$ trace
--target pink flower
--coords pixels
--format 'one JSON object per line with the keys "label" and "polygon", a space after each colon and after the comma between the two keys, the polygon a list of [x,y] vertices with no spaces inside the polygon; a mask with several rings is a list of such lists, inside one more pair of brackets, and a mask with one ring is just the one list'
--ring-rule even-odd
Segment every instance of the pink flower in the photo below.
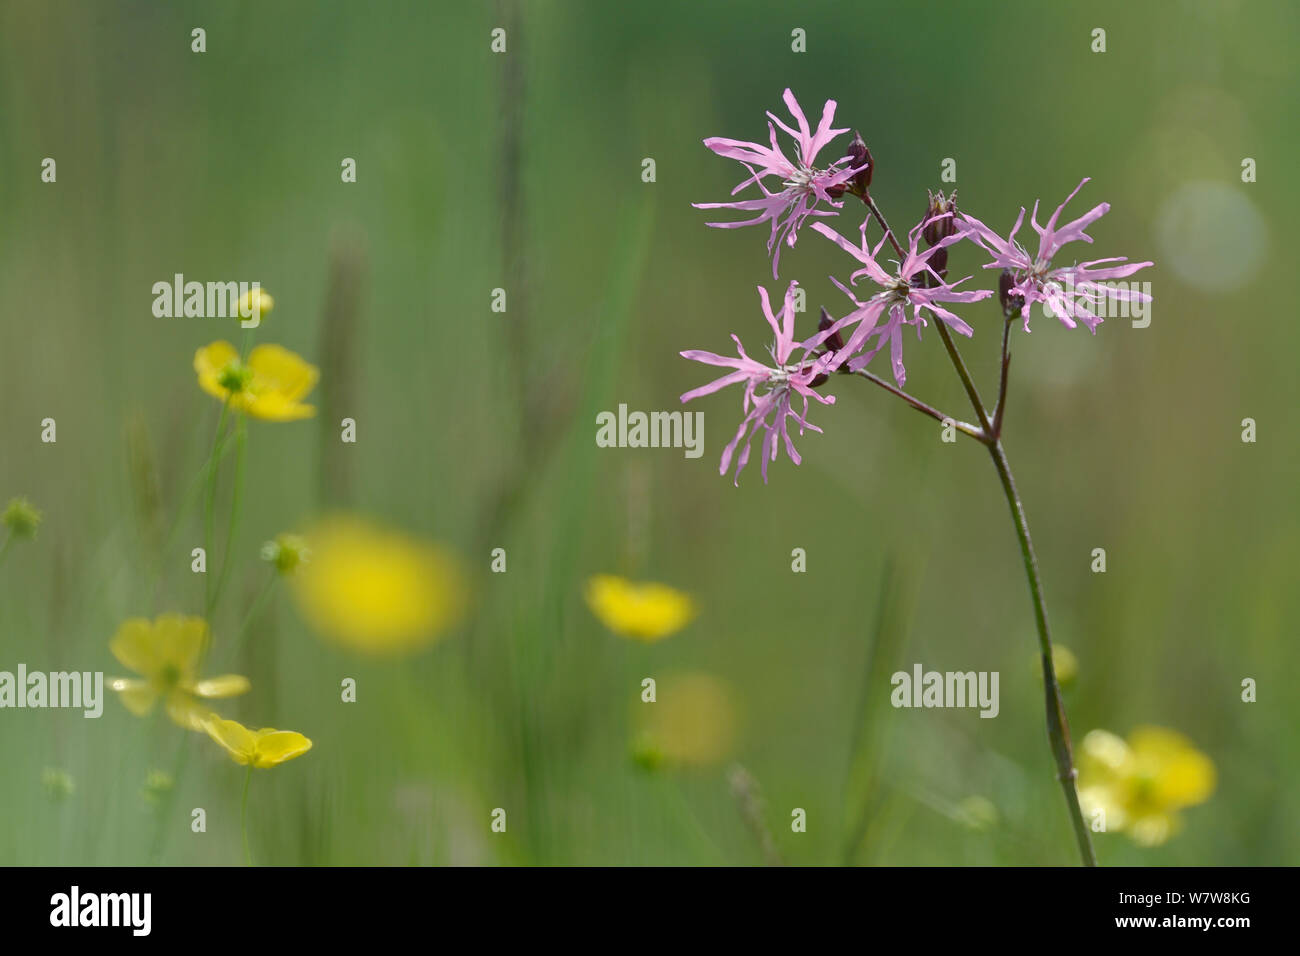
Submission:
{"label": "pink flower", "polygon": [[[743,384],[742,408],[744,417],[733,438],[723,451],[718,473],[725,474],[743,438],[744,445],[736,459],[734,483],[749,460],[752,440],[760,430],[765,432],[762,442],[762,477],[766,483],[768,461],[777,459],[779,438],[783,441],[789,456],[796,465],[802,462],[789,434],[787,419],[793,419],[800,429],[822,430],[806,421],[810,398],[824,404],[834,404],[834,396],[821,396],[813,388],[826,373],[831,356],[810,354],[832,331],[826,330],[801,343],[794,342],[794,298],[797,282],[790,282],[779,321],[773,314],[767,290],[759,285],[758,289],[765,318],[775,334],[775,342],[770,351],[774,365],[769,366],[748,357],[738,337],[733,334],[739,358],[724,357],[708,351],[690,350],[679,353],[685,358],[734,370],[711,382],[682,394],[682,403],[734,384]],[[796,412],[792,403],[798,396],[803,398],[802,412]],[[798,347],[804,350],[798,361],[790,362],[791,355]]]}
{"label": "pink flower", "polygon": [[[921,310],[929,311],[955,331],[970,337],[973,330],[964,320],[939,304],[945,302],[968,303],[978,301],[993,294],[991,290],[959,291],[954,287],[967,279],[948,284],[929,265],[930,258],[939,250],[964,238],[960,231],[941,239],[932,247],[918,252],[918,244],[927,225],[951,216],[950,212],[918,223],[908,234],[909,247],[904,259],[892,274],[877,263],[877,257],[888,238],[888,232],[872,250],[866,238],[866,220],[862,225],[861,246],[855,246],[825,224],[817,223],[812,227],[854,256],[864,266],[849,277],[852,285],[865,276],[883,288],[863,303],[852,290],[832,277],[832,281],[853,300],[855,309],[832,326],[832,332],[857,324],[844,347],[835,354],[830,366],[832,371],[847,362],[849,369],[855,372],[866,366],[886,344],[890,344],[892,370],[899,387],[905,383],[906,372],[902,359],[902,333],[904,324],[916,325],[919,340],[921,326],[927,324]],[[874,335],[876,342],[861,355],[856,355]]]}
{"label": "pink flower", "polygon": [[[695,207],[705,209],[724,208],[757,213],[754,218],[741,221],[708,223],[711,227],[734,228],[771,222],[771,231],[767,245],[773,260],[773,277],[777,277],[781,242],[792,247],[796,244],[798,227],[809,217],[836,215],[832,210],[815,208],[821,201],[837,210],[843,205],[831,193],[842,194],[844,184],[867,166],[840,166],[850,157],[842,156],[823,170],[813,166],[817,155],[832,139],[849,130],[830,128],[837,104],[832,100],[826,101],[820,123],[814,133],[790,89],[786,89],[782,97],[799,127],[793,130],[769,111],[770,146],[717,137],[704,140],[705,146],[719,155],[740,161],[751,174],[733,189],[732,196],[753,183],[759,187],[763,197],[724,203],[694,203]],[[794,138],[797,154],[793,162],[783,153],[777,143],[775,125]],[[776,176],[781,186],[774,191],[763,181],[770,176]]]}
{"label": "pink flower", "polygon": [[1075,319],[1082,321],[1093,332],[1103,320],[1093,311],[1107,298],[1123,301],[1150,302],[1152,296],[1134,289],[1098,286],[1098,282],[1130,276],[1153,262],[1129,263],[1125,257],[1101,259],[1052,268],[1052,260],[1065,244],[1077,240],[1092,243],[1092,238],[1083,231],[1110,210],[1109,203],[1101,203],[1079,218],[1058,228],[1057,223],[1063,209],[1089,179],[1085,177],[1043,227],[1037,223],[1038,201],[1031,215],[1031,224],[1040,237],[1038,253],[1032,257],[1015,239],[1025,213],[1023,206],[1008,239],[1004,240],[983,223],[968,215],[962,214],[964,232],[994,258],[985,267],[1011,270],[1013,282],[1008,296],[1024,298],[1020,313],[1028,333],[1030,308],[1034,302],[1044,302],[1044,308],[1070,328],[1076,327]]}

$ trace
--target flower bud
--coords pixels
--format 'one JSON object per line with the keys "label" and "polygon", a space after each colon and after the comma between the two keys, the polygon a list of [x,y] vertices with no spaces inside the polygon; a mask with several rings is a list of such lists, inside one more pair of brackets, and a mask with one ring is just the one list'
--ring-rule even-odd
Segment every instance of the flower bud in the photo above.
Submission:
{"label": "flower bud", "polygon": [[[934,193],[927,191],[928,199],[927,209],[923,221],[927,223],[923,229],[922,235],[927,245],[932,247],[944,239],[953,235],[956,231],[955,217],[957,212],[956,190],[946,198],[942,192]],[[946,218],[929,221],[945,214],[948,214]]]}
{"label": "flower bud", "polygon": [[259,287],[251,289],[242,295],[238,301],[235,317],[246,319],[256,316],[259,320],[266,317],[274,307],[274,298]]}
{"label": "flower bud", "polygon": [[[838,330],[823,341],[823,345],[830,351],[835,352],[842,350],[845,344]],[[825,332],[833,326],[834,320],[826,309],[822,306],[818,326],[818,332]]]}
{"label": "flower bud", "polygon": [[284,575],[290,574],[310,559],[310,551],[304,538],[294,534],[282,533],[273,540],[265,543],[261,550],[261,558],[274,566],[277,572]]}
{"label": "flower bud", "polygon": [[7,528],[14,538],[34,538],[38,527],[42,519],[42,514],[26,498],[17,497],[10,500],[0,519],[0,524]]}
{"label": "flower bud", "polygon": [[854,137],[848,148],[848,154],[850,169],[865,165],[865,168],[856,174],[849,182],[849,189],[857,195],[865,196],[871,183],[872,175],[874,168],[874,162],[869,149],[858,131],[854,131]]}
{"label": "flower bud", "polygon": [[1004,269],[999,277],[998,286],[998,295],[1004,315],[1008,319],[1020,313],[1024,306],[1024,296],[1012,294],[1012,290],[1015,285],[1015,278],[1011,271]]}

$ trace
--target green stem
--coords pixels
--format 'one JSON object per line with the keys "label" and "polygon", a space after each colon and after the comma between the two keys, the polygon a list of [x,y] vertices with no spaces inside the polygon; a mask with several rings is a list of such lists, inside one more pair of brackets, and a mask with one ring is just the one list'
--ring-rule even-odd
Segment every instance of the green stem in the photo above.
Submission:
{"label": "green stem", "polygon": [[246,419],[241,414],[236,425],[236,449],[235,470],[230,513],[226,543],[216,587],[208,599],[205,615],[209,620],[226,582],[230,568],[230,558],[235,545],[238,526],[245,459],[246,433]]}
{"label": "green stem", "polygon": [[[232,435],[228,434],[222,437],[218,431],[218,440],[214,442],[213,451],[203,465],[191,480],[181,499],[181,503],[167,532],[161,554],[166,555],[169,551],[179,530],[182,520],[204,488],[204,483],[229,451]],[[155,569],[155,575],[160,569]]]}
{"label": "green stem", "polygon": [[230,409],[229,396],[224,403],[214,439],[213,450],[209,457],[207,473],[207,486],[204,519],[205,603],[205,617],[209,615],[212,604],[211,594],[212,590],[211,578],[206,569],[206,563],[211,559],[212,551],[216,489],[218,469],[216,465],[216,451],[223,433]]}
{"label": "green stem", "polygon": [[250,848],[247,827],[247,814],[249,787],[254,766],[250,763],[247,770],[243,790],[241,805],[241,834],[245,860],[246,865],[250,867],[254,866]]}
{"label": "green stem", "polygon": [[251,623],[263,608],[271,594],[278,577],[276,572],[272,571],[270,576],[258,593],[241,623],[232,643],[232,654],[237,655],[241,651],[246,634]]}
{"label": "green stem", "polygon": [[1082,814],[1075,782],[1077,776],[1073,763],[1069,731],[1055,670],[1046,610],[1035,554],[1026,518],[1001,440],[993,440],[989,448],[1002,483],[1016,528],[1034,608],[1042,664],[1048,731],[1060,781],[1065,797],[1082,861],[1087,866],[1097,866],[1088,828]]}

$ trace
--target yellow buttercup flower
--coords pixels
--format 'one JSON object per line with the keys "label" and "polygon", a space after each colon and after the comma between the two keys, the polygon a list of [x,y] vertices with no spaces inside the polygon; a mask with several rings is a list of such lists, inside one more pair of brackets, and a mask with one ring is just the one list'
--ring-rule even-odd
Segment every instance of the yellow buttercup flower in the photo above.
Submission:
{"label": "yellow buttercup flower", "polygon": [[637,734],[633,742],[633,759],[648,769],[655,769],[661,766],[707,766],[719,763],[732,752],[737,734],[738,719],[734,693],[727,683],[706,673],[691,672],[679,674],[669,674],[657,683],[654,702],[638,702],[633,705]]}
{"label": "yellow buttercup flower", "polygon": [[289,579],[300,612],[319,633],[354,650],[381,655],[408,652],[427,645],[458,623],[465,609],[465,582],[457,561],[440,547],[352,516],[332,516],[304,533],[311,557]]}
{"label": "yellow buttercup flower", "polygon": [[211,738],[225,749],[236,763],[260,769],[268,769],[305,753],[312,748],[312,741],[300,733],[264,728],[253,732],[236,721],[222,718],[215,714],[209,714],[201,725]]}
{"label": "yellow buttercup flower", "polygon": [[319,376],[319,370],[296,354],[276,344],[261,344],[250,350],[246,364],[234,346],[225,341],[218,341],[196,350],[194,365],[200,387],[209,394],[228,403],[231,409],[266,421],[291,421],[313,416],[316,408],[300,402],[313,388]]}
{"label": "yellow buttercup flower", "polygon": [[246,677],[231,674],[208,679],[198,679],[197,669],[208,638],[208,625],[202,618],[169,614],[159,616],[152,622],[138,617],[125,621],[110,642],[110,650],[123,665],[140,675],[144,679],[112,678],[110,684],[129,711],[138,716],[148,714],[160,698],[164,701],[169,717],[180,726],[195,730],[202,729],[203,709],[196,698],[226,698],[246,693],[251,685]]}
{"label": "yellow buttercup flower", "polygon": [[1079,799],[1087,815],[1102,809],[1107,831],[1125,831],[1135,842],[1146,847],[1162,844],[1182,826],[1179,810],[1206,801],[1216,786],[1215,764],[1184,736],[1172,730],[1148,726],[1134,729],[1127,741],[1105,730],[1092,730],[1082,741],[1079,764]]}
{"label": "yellow buttercup flower", "polygon": [[275,304],[272,296],[260,288],[251,289],[240,297],[237,303],[236,316],[242,320],[246,315],[250,320],[256,312],[259,321],[269,315]]}
{"label": "yellow buttercup flower", "polygon": [[585,599],[590,609],[610,630],[627,637],[647,642],[655,642],[676,633],[692,620],[696,613],[695,603],[690,596],[666,585],[652,582],[640,583],[612,575],[600,574],[588,579],[585,591]]}

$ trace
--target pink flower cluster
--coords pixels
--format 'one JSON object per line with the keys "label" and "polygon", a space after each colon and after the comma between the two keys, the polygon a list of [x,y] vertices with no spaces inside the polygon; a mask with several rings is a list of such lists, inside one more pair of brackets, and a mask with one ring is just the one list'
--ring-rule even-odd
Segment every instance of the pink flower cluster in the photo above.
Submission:
{"label": "pink flower cluster", "polygon": [[[904,326],[915,326],[918,338],[930,315],[960,335],[971,336],[974,329],[947,306],[976,302],[994,295],[994,289],[958,289],[972,277],[947,282],[947,248],[966,240],[991,257],[983,268],[1004,270],[999,292],[1005,317],[1019,313],[1028,332],[1030,307],[1037,302],[1071,329],[1081,320],[1093,332],[1102,320],[1096,313],[1103,299],[1149,301],[1151,296],[1135,290],[1098,285],[1107,280],[1125,278],[1153,263],[1114,258],[1057,264],[1061,248],[1072,241],[1093,242],[1084,230],[1110,209],[1104,202],[1066,225],[1057,225],[1064,208],[1088,179],[1083,180],[1043,227],[1037,223],[1037,202],[1030,220],[1041,241],[1033,257],[1014,239],[1024,220],[1024,208],[1006,240],[975,218],[944,205],[946,211],[927,215],[909,231],[905,248],[887,231],[873,247],[866,238],[870,215],[859,226],[860,239],[855,244],[821,221],[811,227],[850,255],[858,264],[847,285],[831,277],[852,303],[850,311],[801,341],[795,335],[797,282],[790,282],[779,317],[773,314],[766,288],[758,287],[765,319],[775,336],[768,365],[750,358],[736,335],[737,359],[695,349],[680,353],[689,359],[732,371],[681,396],[683,403],[734,384],[742,385],[742,422],[721,455],[720,474],[734,464],[734,481],[749,461],[752,442],[761,433],[762,478],[783,445],[795,465],[802,461],[790,435],[791,421],[798,430],[821,430],[807,421],[810,400],[831,405],[835,399],[817,391],[835,372],[860,372],[888,345],[892,375],[901,388],[907,378],[903,360]],[[793,129],[769,112],[770,145],[719,138],[703,141],[714,153],[740,161],[749,174],[732,193],[757,185],[762,197],[726,203],[697,203],[698,208],[729,208],[758,214],[749,220],[709,224],[723,229],[770,223],[768,250],[776,277],[781,245],[795,246],[800,226],[809,218],[837,216],[846,191],[869,204],[866,151],[850,151],[822,169],[815,165],[818,153],[845,130],[831,128],[837,103],[828,100],[814,132],[789,89],[783,98],[798,127]],[[794,139],[794,161],[778,145],[776,126]],[[884,265],[880,258],[886,243],[902,258]],[[862,278],[871,282],[862,292],[855,287]]]}

